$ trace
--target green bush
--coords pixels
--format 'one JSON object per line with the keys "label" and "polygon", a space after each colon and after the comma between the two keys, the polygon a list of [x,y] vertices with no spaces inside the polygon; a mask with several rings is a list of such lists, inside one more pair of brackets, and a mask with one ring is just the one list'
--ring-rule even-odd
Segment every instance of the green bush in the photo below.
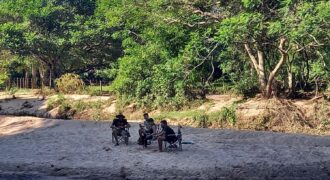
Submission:
{"label": "green bush", "polygon": [[51,98],[47,101],[47,110],[50,110],[60,106],[64,104],[68,104],[67,101],[67,100],[64,96],[63,94],[59,94],[55,97]]}
{"label": "green bush", "polygon": [[56,94],[55,90],[50,88],[46,86],[44,87],[43,88],[38,90],[37,94],[44,95],[42,96],[47,96]]}
{"label": "green bush", "polygon": [[88,108],[88,104],[87,103],[80,100],[79,101],[74,103],[73,106],[73,107],[77,112],[81,112]]}
{"label": "green bush", "polygon": [[198,127],[206,128],[210,126],[211,124],[211,122],[209,120],[209,116],[207,114],[203,113],[201,114],[199,114],[193,117],[194,122],[198,122]]}
{"label": "green bush", "polygon": [[54,97],[48,100],[47,103],[47,110],[51,110],[57,107],[59,108],[59,114],[58,118],[67,119],[71,119],[76,112],[77,111],[72,104],[72,102],[65,98],[66,97],[62,94],[58,94],[57,97]]}
{"label": "green bush", "polygon": [[0,67],[1,72],[0,73],[0,88],[3,88],[5,86],[5,82],[7,81],[9,77],[8,78],[8,74],[9,73],[5,72],[5,69],[1,69]]}
{"label": "green bush", "polygon": [[224,123],[228,123],[232,126],[234,126],[236,123],[237,122],[236,107],[235,105],[231,105],[230,107],[223,107],[220,111],[213,113],[209,114],[210,118],[209,118],[211,122],[216,123],[222,128]]}
{"label": "green bush", "polygon": [[76,93],[83,90],[84,86],[84,82],[80,79],[79,75],[70,73],[68,73],[63,75],[58,79],[56,79],[55,84],[56,82],[57,89],[62,93]]}
{"label": "green bush", "polygon": [[17,98],[15,96],[15,95],[18,91],[19,90],[15,87],[13,87],[9,89],[8,88],[7,93],[12,96],[13,99]]}

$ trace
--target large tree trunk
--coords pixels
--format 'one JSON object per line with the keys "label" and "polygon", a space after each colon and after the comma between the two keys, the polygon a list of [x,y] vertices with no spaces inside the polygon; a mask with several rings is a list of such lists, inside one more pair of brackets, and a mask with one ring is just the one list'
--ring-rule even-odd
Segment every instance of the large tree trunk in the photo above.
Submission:
{"label": "large tree trunk", "polygon": [[293,88],[295,88],[293,84],[294,80],[293,79],[293,74],[291,70],[291,68],[288,72],[288,88],[289,92],[288,92],[291,97],[295,92],[295,89]]}
{"label": "large tree trunk", "polygon": [[279,70],[285,62],[287,58],[287,51],[284,50],[284,47],[287,40],[285,38],[281,38],[280,40],[280,44],[278,48],[281,55],[280,61],[278,62],[276,66],[270,74],[268,80],[266,90],[266,97],[269,98],[271,97],[272,93],[272,89],[273,81],[275,77]]}
{"label": "large tree trunk", "polygon": [[49,65],[49,87],[55,88],[53,87],[55,87],[55,83],[54,82],[58,75],[58,71],[57,73],[58,68],[56,63],[56,59],[55,61],[52,61]]}
{"label": "large tree trunk", "polygon": [[249,44],[244,44],[246,50],[249,56],[258,75],[258,80],[260,84],[260,91],[264,94],[267,82],[266,81],[265,75],[264,62],[264,57],[262,51],[258,50],[258,62],[257,60],[255,56],[254,56]]}
{"label": "large tree trunk", "polygon": [[261,83],[261,87],[263,90],[263,94],[267,83],[266,82],[265,70],[264,63],[264,55],[262,51],[258,50],[258,57],[259,67],[258,65],[259,71],[259,82]]}
{"label": "large tree trunk", "polygon": [[276,66],[270,73],[267,80],[265,73],[264,60],[264,53],[259,49],[257,49],[258,61],[257,60],[255,56],[254,57],[253,52],[250,47],[249,44],[245,43],[244,45],[247,52],[250,58],[250,59],[253,63],[254,67],[258,74],[260,86],[261,91],[264,97],[269,98],[271,97],[273,89],[273,82],[279,70],[285,62],[287,58],[287,51],[284,50],[284,47],[287,40],[284,38],[280,38],[280,43],[278,48],[281,55],[280,61],[278,62]]}
{"label": "large tree trunk", "polygon": [[295,57],[295,52],[292,56],[291,60],[289,62],[289,54],[287,58],[288,60],[287,66],[288,86],[288,96],[290,97],[294,97],[295,93],[295,85],[296,85],[294,77],[292,70],[292,64]]}
{"label": "large tree trunk", "polygon": [[34,89],[36,88],[36,69],[35,64],[32,63],[31,70],[32,77],[31,80],[31,88]]}
{"label": "large tree trunk", "polygon": [[49,70],[49,86],[50,88],[53,87],[53,83],[52,83],[54,75],[54,72],[53,65],[50,65]]}
{"label": "large tree trunk", "polygon": [[39,67],[39,71],[41,84],[41,88],[43,91],[45,84],[45,77],[46,71],[44,65],[40,65]]}

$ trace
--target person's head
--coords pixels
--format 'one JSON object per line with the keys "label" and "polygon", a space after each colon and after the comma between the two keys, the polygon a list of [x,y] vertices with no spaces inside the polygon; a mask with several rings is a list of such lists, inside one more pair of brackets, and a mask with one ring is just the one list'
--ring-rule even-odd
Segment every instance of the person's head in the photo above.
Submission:
{"label": "person's head", "polygon": [[116,118],[120,119],[124,119],[125,117],[121,112],[120,113],[119,112],[117,116],[116,114]]}
{"label": "person's head", "polygon": [[149,117],[148,113],[144,113],[143,116],[145,120],[149,119]]}
{"label": "person's head", "polygon": [[161,127],[163,127],[167,126],[167,121],[166,120],[162,120],[160,121]]}

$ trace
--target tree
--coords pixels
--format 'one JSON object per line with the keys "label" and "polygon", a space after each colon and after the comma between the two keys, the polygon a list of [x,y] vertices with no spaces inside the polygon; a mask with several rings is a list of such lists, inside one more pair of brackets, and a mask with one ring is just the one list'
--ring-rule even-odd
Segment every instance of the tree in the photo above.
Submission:
{"label": "tree", "polygon": [[[273,84],[275,78],[288,59],[289,51],[295,43],[301,43],[302,40],[306,41],[308,38],[305,37],[299,41],[295,36],[299,33],[303,32],[307,32],[312,28],[316,26],[324,26],[323,22],[319,21],[306,27],[306,22],[310,21],[309,17],[304,17],[300,11],[304,8],[308,8],[303,10],[314,13],[317,16],[317,6],[324,6],[325,1],[308,2],[300,1],[276,1],[260,0],[256,1],[252,0],[245,0],[241,2],[233,1],[231,2],[237,7],[233,9],[230,8],[226,9],[228,16],[220,23],[218,35],[218,41],[226,43],[227,46],[239,45],[243,47],[259,77],[260,89],[265,97],[267,98],[271,97],[273,90]],[[316,5],[316,8],[312,6],[307,6],[307,4],[312,4]],[[326,30],[325,27],[320,29]],[[309,34],[313,36],[317,34]]]}
{"label": "tree", "polygon": [[3,24],[0,30],[0,45],[2,49],[6,49],[20,56],[27,56],[32,57],[38,61],[39,69],[39,74],[42,80],[42,87],[47,83],[50,87],[54,85],[53,81],[62,74],[69,71],[70,72],[74,71],[82,73],[92,70],[95,72],[97,68],[102,68],[110,64],[121,54],[120,43],[114,41],[111,37],[113,30],[109,30],[95,14],[96,2],[92,0],[77,0],[73,1],[61,0],[48,1],[40,0],[28,2],[20,0],[14,1],[5,0],[0,2],[2,7],[1,12],[3,19]]}

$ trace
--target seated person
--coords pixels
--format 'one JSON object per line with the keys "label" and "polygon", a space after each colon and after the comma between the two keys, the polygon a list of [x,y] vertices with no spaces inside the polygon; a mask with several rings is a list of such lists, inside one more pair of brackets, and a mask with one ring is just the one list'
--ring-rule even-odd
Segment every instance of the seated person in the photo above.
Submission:
{"label": "seated person", "polygon": [[144,125],[140,124],[139,125],[140,128],[138,132],[139,134],[138,144],[140,145],[144,145],[142,146],[147,147],[148,143],[148,140],[152,138],[152,136],[147,133],[145,127],[144,129]]}
{"label": "seated person", "polygon": [[152,134],[156,132],[156,126],[154,120],[155,119],[150,118],[148,114],[149,113],[144,113],[143,115],[145,122],[144,120],[144,125],[146,129],[146,133]]}
{"label": "seated person", "polygon": [[140,145],[144,145],[146,148],[147,144],[147,141],[153,138],[153,136],[156,132],[156,127],[155,123],[153,119],[149,117],[148,113],[144,113],[143,115],[144,119],[144,125],[140,124],[139,134],[140,138],[139,137],[138,144]]}
{"label": "seated person", "polygon": [[177,139],[176,135],[175,134],[174,130],[167,125],[167,121],[165,120],[163,120],[159,123],[161,123],[162,131],[157,135],[158,137],[159,151],[162,152],[163,150],[163,141],[168,141],[166,142],[174,143]]}
{"label": "seated person", "polygon": [[112,135],[114,136],[116,143],[115,145],[117,146],[119,145],[118,140],[118,136],[123,136],[124,132],[125,134],[126,132],[129,137],[129,133],[125,130],[125,128],[129,128],[130,126],[125,118],[125,116],[121,113],[119,113],[113,121],[112,125],[111,126],[112,130],[113,128]]}

